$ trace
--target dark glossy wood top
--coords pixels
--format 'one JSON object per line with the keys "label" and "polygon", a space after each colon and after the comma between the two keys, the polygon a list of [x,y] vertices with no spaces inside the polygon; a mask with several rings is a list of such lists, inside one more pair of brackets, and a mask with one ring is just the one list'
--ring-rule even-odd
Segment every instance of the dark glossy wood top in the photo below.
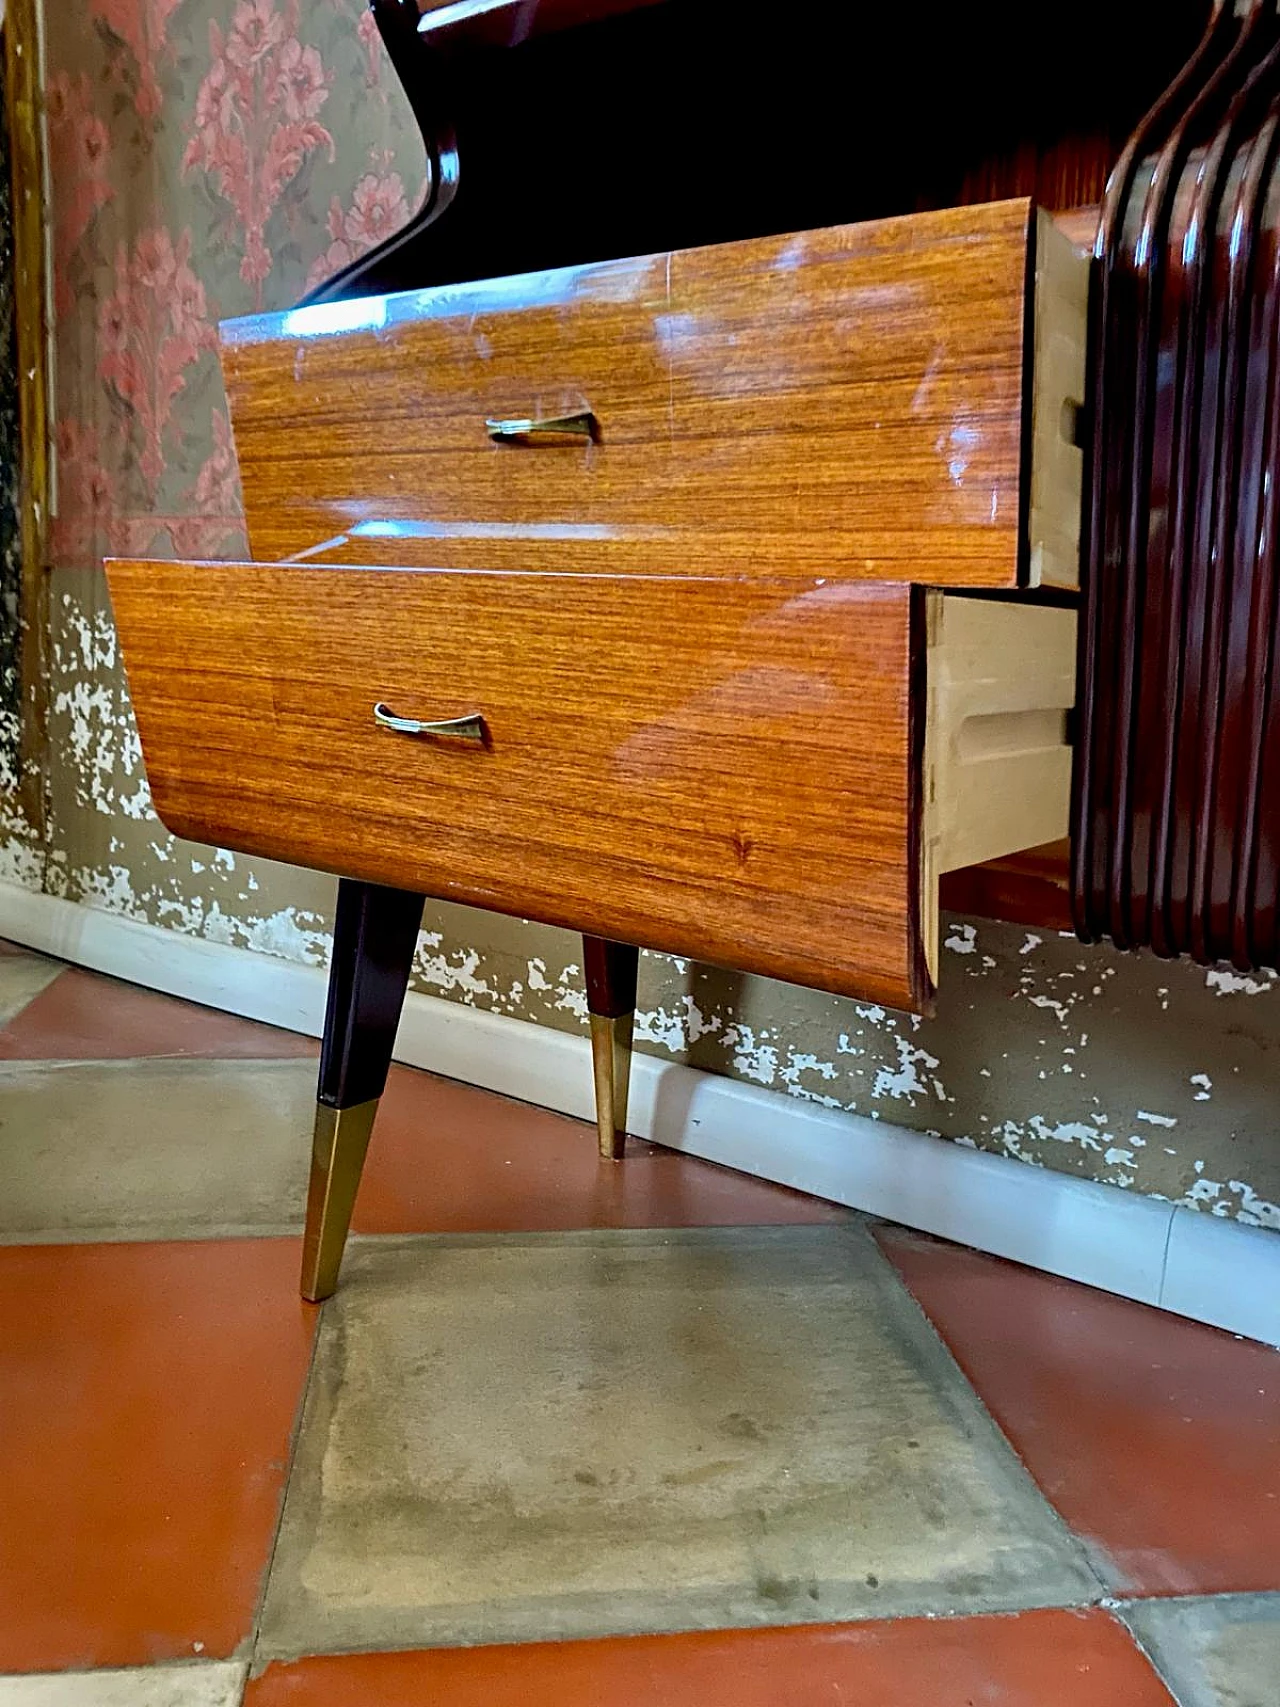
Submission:
{"label": "dark glossy wood top", "polygon": [[727,6],[724,0],[674,0],[637,6],[622,0],[452,0],[420,15],[418,0],[370,0],[423,129],[433,164],[444,160],[460,190],[445,212],[430,207],[409,240],[363,259],[342,286],[346,294],[372,294],[1026,195],[1051,211],[1097,200],[1123,140],[1183,59],[1201,24],[1207,0],[1053,0],[1029,30],[1024,9],[999,0],[976,15],[938,0],[907,6]]}

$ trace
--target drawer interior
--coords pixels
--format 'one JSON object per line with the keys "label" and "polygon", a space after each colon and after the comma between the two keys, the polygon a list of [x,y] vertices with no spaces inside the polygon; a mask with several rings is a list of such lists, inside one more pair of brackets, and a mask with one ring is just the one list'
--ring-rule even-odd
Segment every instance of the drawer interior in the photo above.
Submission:
{"label": "drawer interior", "polygon": [[935,985],[938,977],[938,888],[942,875],[1055,841],[1067,834],[1072,763],[1070,720],[1075,701],[1077,615],[1073,608],[932,593],[926,594],[926,709],[922,793],[922,933],[927,963]]}

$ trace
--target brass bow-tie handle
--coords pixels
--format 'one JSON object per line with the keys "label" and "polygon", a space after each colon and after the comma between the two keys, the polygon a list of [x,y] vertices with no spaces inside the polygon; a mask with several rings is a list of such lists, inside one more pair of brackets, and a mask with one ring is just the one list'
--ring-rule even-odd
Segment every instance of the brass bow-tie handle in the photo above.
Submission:
{"label": "brass bow-tie handle", "polygon": [[487,418],[485,424],[489,437],[497,443],[533,441],[582,440],[595,441],[598,437],[598,422],[590,409],[575,413],[549,418]]}
{"label": "brass bow-tie handle", "polygon": [[412,735],[445,737],[483,743],[485,738],[485,729],[482,715],[477,713],[436,721],[399,717],[382,701],[373,706],[373,717],[380,726],[397,732]]}

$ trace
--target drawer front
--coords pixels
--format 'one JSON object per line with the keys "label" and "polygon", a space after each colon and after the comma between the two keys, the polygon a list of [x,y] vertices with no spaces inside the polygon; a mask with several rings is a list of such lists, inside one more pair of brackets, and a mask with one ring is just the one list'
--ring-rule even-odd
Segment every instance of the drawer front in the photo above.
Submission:
{"label": "drawer front", "polygon": [[[974,586],[1016,585],[1033,481],[1023,479],[1030,420],[1027,314],[1033,244],[1028,202],[978,206],[234,321],[224,324],[222,353],[254,557],[264,561],[294,557],[336,539],[331,555],[353,562],[618,572],[816,574]],[[492,442],[485,422],[562,416],[592,411],[597,440]],[[1060,400],[1044,416],[1051,436],[1061,419]],[[1061,506],[1074,519],[1079,485]]]}
{"label": "drawer front", "polygon": [[[920,936],[918,821],[921,756],[911,685],[924,645],[923,597],[916,588],[838,583],[166,563],[110,564],[112,592],[156,810],[171,831],[211,842],[912,1009],[929,999]],[[375,702],[410,720],[482,715],[484,742],[401,734],[374,721]]]}

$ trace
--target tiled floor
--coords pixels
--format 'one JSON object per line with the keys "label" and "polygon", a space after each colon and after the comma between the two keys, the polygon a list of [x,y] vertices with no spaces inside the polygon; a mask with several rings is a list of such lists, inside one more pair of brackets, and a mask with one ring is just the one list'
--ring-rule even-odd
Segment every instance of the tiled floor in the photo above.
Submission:
{"label": "tiled floor", "polygon": [[597,1707],[766,1707],[1278,1707],[1280,1695],[1280,1354],[641,1144],[621,1168],[596,1163],[592,1132],[575,1121],[396,1068],[373,1145],[342,1289],[319,1311],[297,1301],[298,1230],[315,1070],[314,1044],[17,952],[0,952],[0,1707],[417,1707]]}

